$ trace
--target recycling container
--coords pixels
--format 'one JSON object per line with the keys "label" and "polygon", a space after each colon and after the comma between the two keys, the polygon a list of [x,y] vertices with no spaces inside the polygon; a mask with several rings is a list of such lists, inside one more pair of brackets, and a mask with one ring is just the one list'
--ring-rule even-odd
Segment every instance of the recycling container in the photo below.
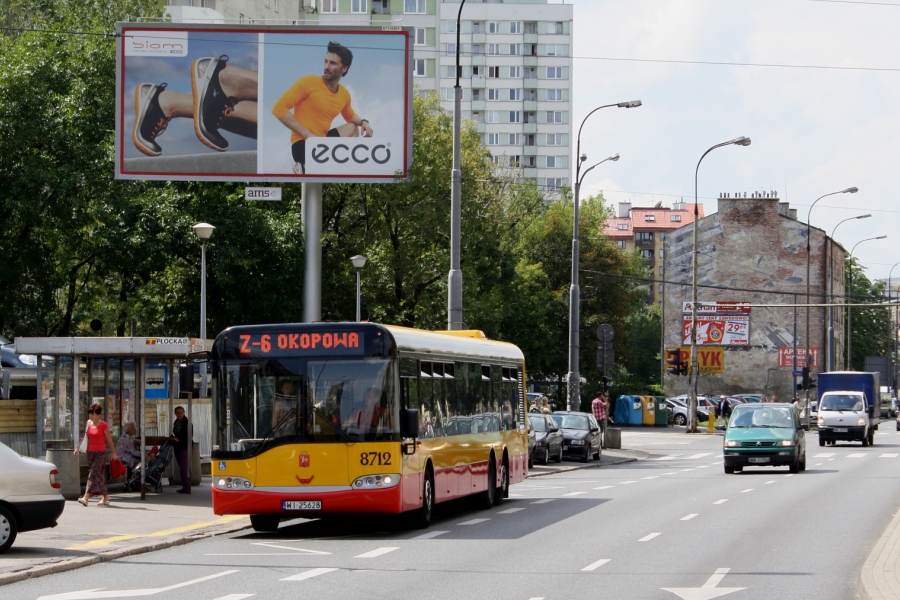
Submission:
{"label": "recycling container", "polygon": [[668,426],[668,419],[669,419],[667,407],[664,396],[657,396],[654,398],[656,406],[656,417],[655,426],[660,427],[664,427]]}
{"label": "recycling container", "polygon": [[643,403],[640,396],[630,396],[631,401],[629,404],[630,408],[628,424],[631,425],[639,426],[643,424]]}
{"label": "recycling container", "polygon": [[642,424],[645,426],[654,426],[656,422],[656,414],[655,407],[656,409],[655,398],[652,396],[640,396],[642,407]]}

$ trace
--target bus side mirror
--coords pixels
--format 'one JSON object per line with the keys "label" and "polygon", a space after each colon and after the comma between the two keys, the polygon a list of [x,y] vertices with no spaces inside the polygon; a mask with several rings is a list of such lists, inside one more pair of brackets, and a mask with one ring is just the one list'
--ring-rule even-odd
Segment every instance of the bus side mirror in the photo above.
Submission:
{"label": "bus side mirror", "polygon": [[419,438],[419,419],[418,410],[414,408],[402,409],[400,428],[400,433],[402,438]]}

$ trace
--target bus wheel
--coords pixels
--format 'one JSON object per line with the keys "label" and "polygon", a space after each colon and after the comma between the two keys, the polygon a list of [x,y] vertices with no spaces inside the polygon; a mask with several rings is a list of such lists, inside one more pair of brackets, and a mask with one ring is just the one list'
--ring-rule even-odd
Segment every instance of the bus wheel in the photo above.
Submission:
{"label": "bus wheel", "polygon": [[276,515],[250,515],[251,524],[254,530],[258,532],[273,532],[277,531],[280,521],[280,516]]}
{"label": "bus wheel", "polygon": [[425,529],[429,527],[432,517],[434,505],[434,486],[433,477],[430,467],[425,472],[423,480],[423,491],[422,493],[423,503],[422,507],[411,512],[409,518],[409,523],[412,528]]}
{"label": "bus wheel", "polygon": [[485,510],[490,509],[495,503],[497,494],[496,479],[496,460],[494,454],[492,452],[488,462],[487,485],[486,492],[483,492],[480,504],[480,509]]}
{"label": "bus wheel", "polygon": [[503,499],[508,497],[509,493],[509,476],[508,461],[505,456],[501,466],[500,478],[501,477],[500,488],[495,490],[493,505],[498,506],[502,503]]}

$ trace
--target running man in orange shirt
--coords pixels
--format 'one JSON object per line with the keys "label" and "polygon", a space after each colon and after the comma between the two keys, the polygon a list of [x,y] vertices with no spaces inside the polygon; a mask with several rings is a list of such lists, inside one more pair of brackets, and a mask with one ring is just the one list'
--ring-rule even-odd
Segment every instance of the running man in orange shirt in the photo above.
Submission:
{"label": "running man in orange shirt", "polygon": [[[324,62],[323,76],[308,75],[295,82],[275,103],[272,112],[291,132],[292,155],[295,162],[293,169],[296,174],[305,174],[305,140],[310,137],[359,137],[361,128],[365,137],[372,137],[373,131],[368,121],[356,114],[351,105],[351,97],[347,89],[340,84],[341,79],[346,75],[352,63],[353,55],[349,49],[336,42],[329,42]],[[346,120],[346,124],[331,128],[332,122],[339,113]]]}

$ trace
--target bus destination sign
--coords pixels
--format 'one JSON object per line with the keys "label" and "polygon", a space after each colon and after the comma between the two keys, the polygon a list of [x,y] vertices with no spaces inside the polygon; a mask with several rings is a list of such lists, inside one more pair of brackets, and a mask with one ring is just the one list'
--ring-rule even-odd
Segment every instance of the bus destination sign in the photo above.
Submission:
{"label": "bus destination sign", "polygon": [[323,332],[316,331],[307,333],[283,333],[239,334],[239,354],[256,356],[283,355],[340,354],[345,355],[363,355],[365,347],[363,333],[343,331]]}

